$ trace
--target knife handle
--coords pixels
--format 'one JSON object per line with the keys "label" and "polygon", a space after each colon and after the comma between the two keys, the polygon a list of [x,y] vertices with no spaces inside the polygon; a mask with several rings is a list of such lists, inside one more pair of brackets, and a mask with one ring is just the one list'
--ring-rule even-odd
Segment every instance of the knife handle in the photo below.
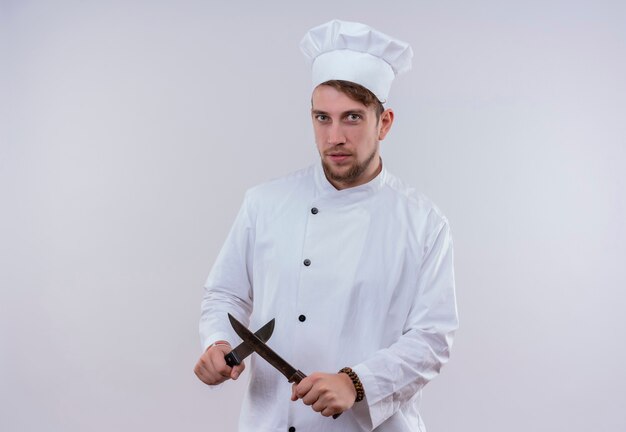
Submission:
{"label": "knife handle", "polygon": [[241,364],[241,361],[236,354],[234,350],[233,350],[224,357],[225,361],[228,366],[233,367]]}
{"label": "knife handle", "polygon": [[288,380],[289,383],[293,383],[298,384],[305,378],[307,377],[302,371],[298,370],[296,370],[296,371]]}

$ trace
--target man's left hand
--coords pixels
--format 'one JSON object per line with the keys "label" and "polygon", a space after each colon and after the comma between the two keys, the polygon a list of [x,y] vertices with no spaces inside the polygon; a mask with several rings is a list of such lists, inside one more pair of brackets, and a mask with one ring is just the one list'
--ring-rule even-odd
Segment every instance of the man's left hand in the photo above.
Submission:
{"label": "man's left hand", "polygon": [[343,373],[331,374],[316,372],[303,379],[299,384],[293,384],[291,401],[295,401],[300,398],[306,405],[310,405],[314,411],[319,412],[324,416],[328,417],[332,415],[338,414],[349,409],[354,405],[356,397],[356,390],[352,381],[347,374]]}

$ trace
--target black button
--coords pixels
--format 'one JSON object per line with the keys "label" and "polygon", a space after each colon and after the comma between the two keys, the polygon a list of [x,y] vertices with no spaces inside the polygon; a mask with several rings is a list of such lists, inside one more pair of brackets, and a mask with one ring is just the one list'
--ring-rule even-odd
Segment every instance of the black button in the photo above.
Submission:
{"label": "black button", "polygon": [[311,212],[314,216],[315,215],[317,214],[319,210],[317,208],[313,207],[311,210]]}
{"label": "black button", "polygon": [[289,426],[288,432],[296,432],[296,428],[292,426],[290,428]]}
{"label": "black button", "polygon": [[305,315],[300,315],[298,318],[300,322],[304,322],[306,319]]}
{"label": "black button", "polygon": [[306,266],[310,266],[311,262],[309,259],[305,259],[303,262],[304,265]]}

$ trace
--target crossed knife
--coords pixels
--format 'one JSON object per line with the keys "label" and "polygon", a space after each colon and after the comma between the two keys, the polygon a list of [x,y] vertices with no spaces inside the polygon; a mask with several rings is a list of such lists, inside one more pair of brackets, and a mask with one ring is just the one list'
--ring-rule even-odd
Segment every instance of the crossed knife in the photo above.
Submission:
{"label": "crossed knife", "polygon": [[242,338],[243,342],[225,356],[226,363],[231,367],[239,364],[248,356],[253,352],[256,352],[284,375],[288,380],[288,382],[297,384],[307,376],[293,367],[267,346],[265,343],[272,335],[275,323],[275,319],[271,320],[255,333],[253,333],[237,320],[229,313],[228,317],[231,324],[236,333]]}
{"label": "crossed knife", "polygon": [[[236,333],[242,338],[243,342],[225,356],[226,363],[231,367],[239,364],[248,356],[253,352],[257,353],[285,376],[289,382],[298,384],[306,375],[292,366],[266,345],[265,342],[271,337],[274,328],[275,320],[271,320],[255,333],[253,333],[237,320],[229,313],[228,317],[231,324]],[[337,418],[341,414],[335,414],[332,418]]]}

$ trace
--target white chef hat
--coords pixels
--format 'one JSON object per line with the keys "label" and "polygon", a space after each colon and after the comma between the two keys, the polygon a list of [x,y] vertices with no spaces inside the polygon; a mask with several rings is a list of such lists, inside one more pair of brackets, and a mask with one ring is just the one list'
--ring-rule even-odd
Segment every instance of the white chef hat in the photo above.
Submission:
{"label": "white chef hat", "polygon": [[386,102],[392,82],[395,76],[410,69],[413,52],[408,43],[393,38],[370,27],[361,23],[334,20],[309,30],[301,42],[300,48],[311,63],[313,87],[329,80],[341,80],[350,81],[361,85],[373,92],[382,103]]}

